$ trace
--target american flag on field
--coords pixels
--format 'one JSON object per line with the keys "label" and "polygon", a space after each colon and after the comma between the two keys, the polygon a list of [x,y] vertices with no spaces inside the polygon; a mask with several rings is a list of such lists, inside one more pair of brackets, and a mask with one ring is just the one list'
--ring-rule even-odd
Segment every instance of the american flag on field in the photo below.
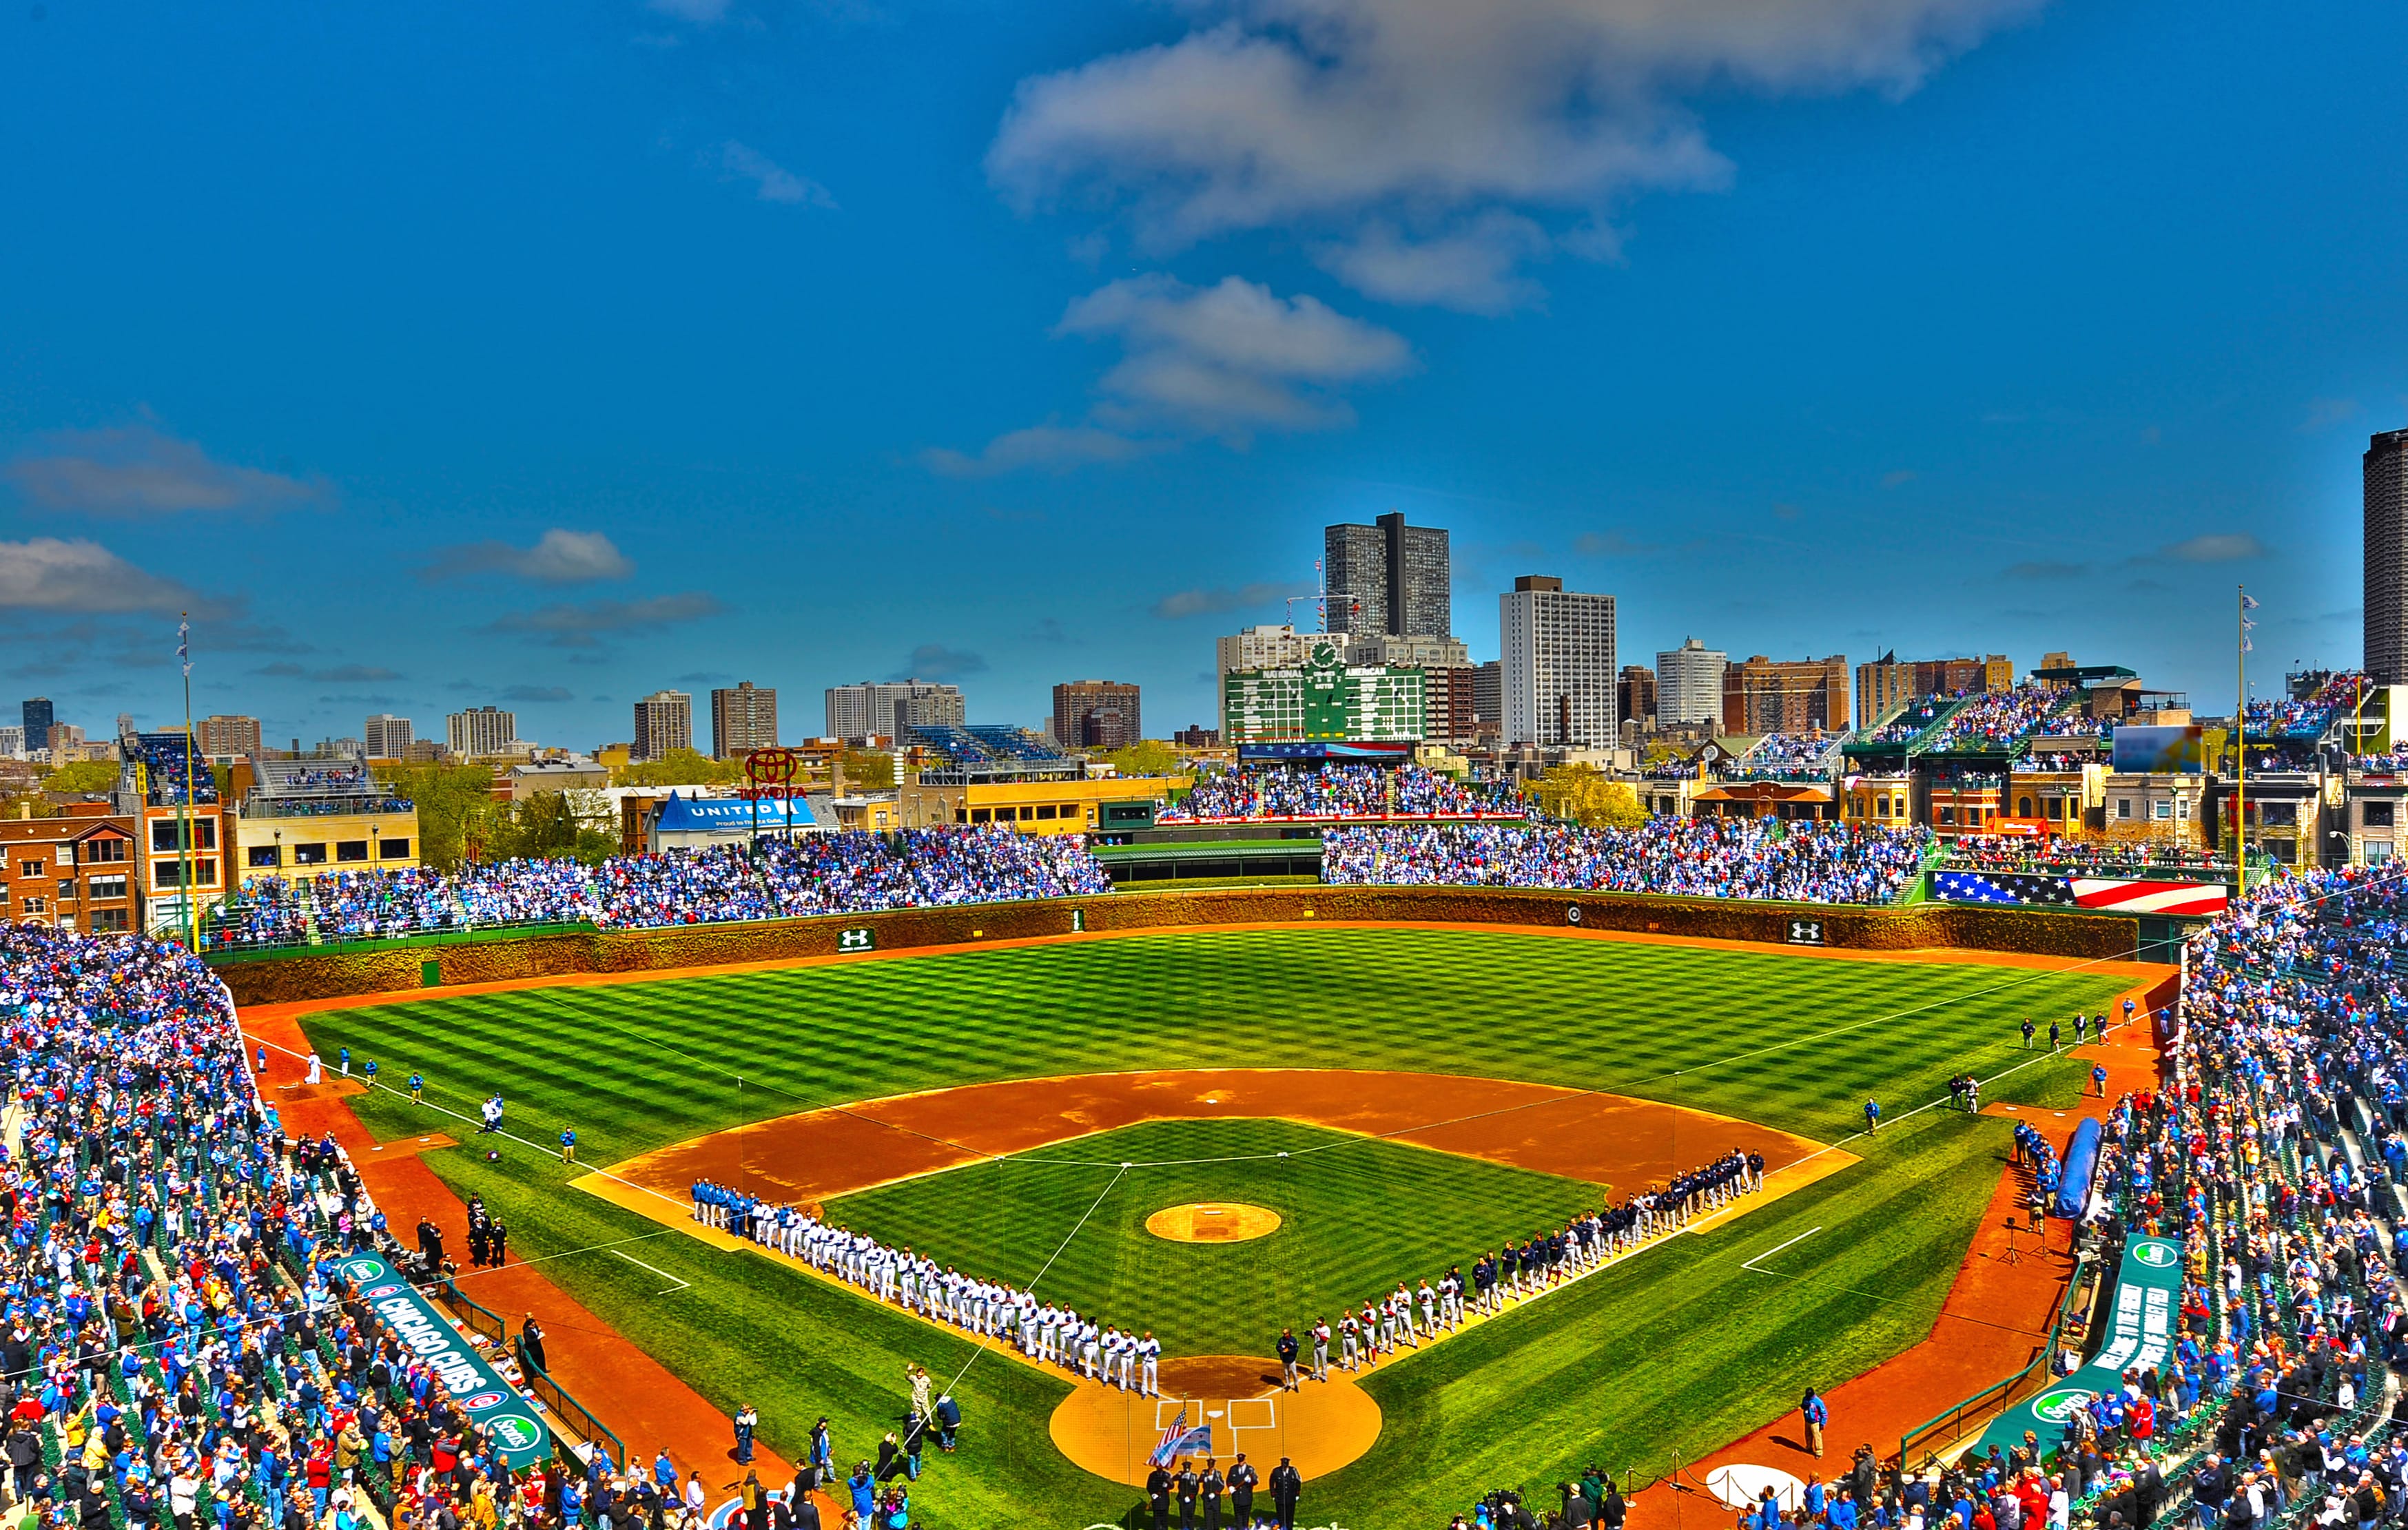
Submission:
{"label": "american flag on field", "polygon": [[2132,914],[2155,914],[2206,917],[2225,912],[2229,890],[2221,883],[2087,878],[1942,870],[1935,876],[1934,895],[1942,900],[1964,903],[2071,908]]}
{"label": "american flag on field", "polygon": [[1173,1423],[1164,1433],[1156,1448],[1148,1458],[1150,1466],[1160,1467],[1167,1466],[1183,1454],[1209,1452],[1212,1444],[1210,1423],[1191,1428],[1188,1423],[1189,1403],[1182,1401],[1179,1413]]}

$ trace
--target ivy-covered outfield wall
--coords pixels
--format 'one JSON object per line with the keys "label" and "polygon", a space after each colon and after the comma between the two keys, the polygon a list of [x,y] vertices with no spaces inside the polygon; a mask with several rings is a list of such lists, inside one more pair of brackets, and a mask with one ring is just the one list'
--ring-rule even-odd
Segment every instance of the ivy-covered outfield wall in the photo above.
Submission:
{"label": "ivy-covered outfield wall", "polygon": [[242,1006],[568,974],[637,971],[833,955],[851,950],[890,951],[1058,935],[1310,921],[1565,927],[1886,951],[1951,948],[2086,958],[2125,958],[2139,944],[2138,922],[2129,918],[2006,908],[1930,905],[1865,908],[1508,889],[1303,887],[1123,893],[1090,897],[635,931],[570,927],[214,955],[210,961]]}

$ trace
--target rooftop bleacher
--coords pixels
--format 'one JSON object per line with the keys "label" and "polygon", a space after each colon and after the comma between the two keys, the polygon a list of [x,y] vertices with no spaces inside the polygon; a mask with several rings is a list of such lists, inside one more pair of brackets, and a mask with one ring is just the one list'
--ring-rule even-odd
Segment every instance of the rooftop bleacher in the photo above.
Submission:
{"label": "rooftop bleacher", "polygon": [[1077,777],[1084,772],[1081,762],[1059,753],[1028,730],[1010,725],[914,724],[906,729],[905,742],[924,749],[939,757],[938,763],[922,768],[920,779],[928,784],[959,784],[973,780],[1001,780]]}
{"label": "rooftop bleacher", "polygon": [[[138,791],[148,806],[208,805],[218,801],[214,779],[206,758],[197,752],[184,733],[125,734],[120,740],[125,770],[140,772]],[[123,790],[137,790],[133,779],[123,779]]]}
{"label": "rooftop bleacher", "polygon": [[1809,780],[1828,779],[1837,772],[1841,749],[1847,736],[1842,733],[1810,732],[1799,734],[1772,733],[1763,736],[1742,755],[1720,771],[1724,779],[1737,780]]}

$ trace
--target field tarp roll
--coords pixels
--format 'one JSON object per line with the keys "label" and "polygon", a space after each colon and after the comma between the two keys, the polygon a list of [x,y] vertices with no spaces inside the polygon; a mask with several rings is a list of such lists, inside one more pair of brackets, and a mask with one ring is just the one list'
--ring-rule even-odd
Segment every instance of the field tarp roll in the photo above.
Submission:
{"label": "field tarp roll", "polygon": [[2096,1119],[2084,1119],[2072,1133],[2064,1156],[2062,1175],[2051,1211],[2057,1217],[2069,1220],[2080,1217],[2086,1208],[2098,1160],[2100,1128]]}
{"label": "field tarp roll", "polygon": [[2036,1435],[2043,1457],[2061,1442],[2068,1419],[2097,1397],[2120,1388],[2125,1371],[2164,1366],[2172,1348],[2183,1275],[2181,1245],[2173,1240],[2135,1236],[2127,1241],[2102,1346],[2089,1361],[2066,1377],[2006,1410],[1971,1447],[1971,1455],[1984,1457],[1994,1443],[2003,1451],[2021,1444],[2027,1430]]}

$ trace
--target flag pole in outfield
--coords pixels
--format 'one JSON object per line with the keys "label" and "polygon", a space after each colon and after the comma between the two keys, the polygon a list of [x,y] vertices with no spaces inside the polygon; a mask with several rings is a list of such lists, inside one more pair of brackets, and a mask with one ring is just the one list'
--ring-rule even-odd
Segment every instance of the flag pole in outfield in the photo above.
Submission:
{"label": "flag pole in outfield", "polygon": [[179,613],[179,650],[183,687],[186,778],[178,807],[181,894],[184,901],[189,949],[197,953],[200,949],[198,912],[194,895],[192,808],[196,805],[194,794],[194,758],[191,702],[188,613]]}
{"label": "flag pole in outfield", "polygon": [[2259,604],[2245,593],[2245,585],[2237,585],[2236,674],[2237,697],[2234,734],[2236,755],[2236,782],[2233,838],[2239,894],[2246,895],[2248,876],[2245,808],[2246,780],[2245,729],[2246,718],[2245,657],[2251,647],[2249,633],[2254,624],[2246,614]]}

